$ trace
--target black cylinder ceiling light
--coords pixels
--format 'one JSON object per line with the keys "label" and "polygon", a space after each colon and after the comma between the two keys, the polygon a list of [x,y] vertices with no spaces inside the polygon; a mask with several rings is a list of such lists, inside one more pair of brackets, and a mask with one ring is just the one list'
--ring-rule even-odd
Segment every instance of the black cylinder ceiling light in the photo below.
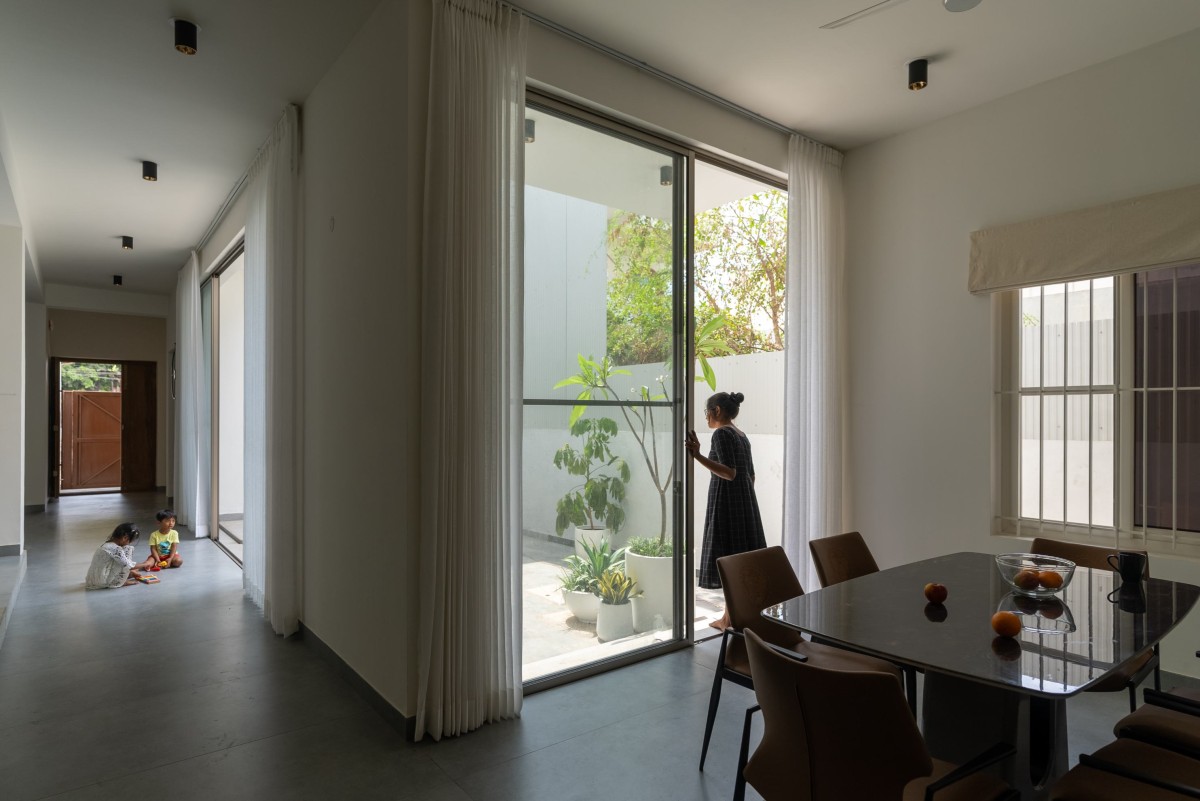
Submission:
{"label": "black cylinder ceiling light", "polygon": [[122,235],[121,238],[122,245],[122,249],[127,250],[133,250],[133,237],[128,235]]}
{"label": "black cylinder ceiling light", "polygon": [[145,181],[154,182],[158,181],[158,167],[157,163],[150,161],[142,161],[142,176]]}
{"label": "black cylinder ceiling light", "polygon": [[170,20],[173,26],[175,34],[174,46],[176,50],[186,55],[195,55],[197,51],[198,33],[199,28],[195,23],[184,19],[174,18]]}
{"label": "black cylinder ceiling light", "polygon": [[922,58],[908,63],[908,88],[913,91],[918,91],[925,88],[928,84],[928,59]]}
{"label": "black cylinder ceiling light", "polygon": [[672,165],[664,165],[660,167],[660,186],[668,187],[673,184],[673,169]]}

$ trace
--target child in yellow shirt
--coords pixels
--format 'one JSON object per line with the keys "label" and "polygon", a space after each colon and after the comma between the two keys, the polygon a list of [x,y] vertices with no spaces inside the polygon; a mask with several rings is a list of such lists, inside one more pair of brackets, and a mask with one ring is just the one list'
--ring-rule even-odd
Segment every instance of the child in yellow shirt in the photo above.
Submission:
{"label": "child in yellow shirt", "polygon": [[174,527],[176,523],[175,513],[168,508],[155,513],[159,528],[150,535],[149,542],[154,566],[149,570],[158,570],[164,567],[169,568],[177,568],[182,566],[183,562],[182,558],[178,552],[179,536]]}

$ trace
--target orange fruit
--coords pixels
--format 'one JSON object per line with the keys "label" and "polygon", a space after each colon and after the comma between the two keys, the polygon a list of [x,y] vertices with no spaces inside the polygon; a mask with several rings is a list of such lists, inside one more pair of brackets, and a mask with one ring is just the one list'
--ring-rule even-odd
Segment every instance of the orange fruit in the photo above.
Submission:
{"label": "orange fruit", "polygon": [[1059,619],[1065,610],[1064,605],[1056,599],[1052,598],[1042,601],[1039,605],[1039,614],[1046,619],[1051,620]]}
{"label": "orange fruit", "polygon": [[1006,637],[995,637],[992,642],[991,647],[996,656],[1003,661],[1016,661],[1020,659],[1022,653],[1022,649],[1019,641]]}
{"label": "orange fruit", "polygon": [[1031,569],[1022,569],[1013,577],[1013,582],[1019,589],[1026,590],[1034,590],[1038,588],[1040,582],[1039,577],[1039,572]]}
{"label": "orange fruit", "polygon": [[991,621],[992,628],[999,635],[1003,637],[1015,637],[1020,633],[1022,626],[1020,619],[1016,614],[1006,611],[999,611],[994,614]]}
{"label": "orange fruit", "polygon": [[1052,570],[1043,570],[1037,574],[1039,584],[1043,587],[1049,589],[1057,589],[1062,587],[1064,579],[1060,573]]}

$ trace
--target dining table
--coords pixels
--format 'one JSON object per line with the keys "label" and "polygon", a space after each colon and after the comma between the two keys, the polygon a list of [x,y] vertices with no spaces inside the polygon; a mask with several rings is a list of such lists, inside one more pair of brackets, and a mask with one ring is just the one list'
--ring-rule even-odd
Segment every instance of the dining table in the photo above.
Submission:
{"label": "dining table", "polygon": [[[1052,783],[1069,769],[1066,703],[1160,642],[1191,610],[1200,595],[1200,586],[1154,578],[1124,585],[1116,572],[1077,567],[1067,586],[1049,598],[1035,598],[1019,594],[1003,580],[990,553],[961,552],[919,561],[868,574],[796,597],[763,610],[764,617],[811,636],[814,640],[862,652],[922,671],[921,727],[932,756],[959,764],[1000,741],[1012,745],[1016,753],[999,767],[1000,775],[1028,801],[1047,798]],[[990,623],[996,611],[1013,611],[1022,621],[1017,637],[998,637]],[[942,604],[928,603],[923,592],[928,583],[944,584],[948,595]]]}

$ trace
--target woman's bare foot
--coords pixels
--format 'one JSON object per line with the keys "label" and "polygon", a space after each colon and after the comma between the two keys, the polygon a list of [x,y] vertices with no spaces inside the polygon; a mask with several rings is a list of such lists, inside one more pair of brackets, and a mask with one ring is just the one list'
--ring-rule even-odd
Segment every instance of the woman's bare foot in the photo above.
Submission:
{"label": "woman's bare foot", "polygon": [[131,577],[126,580],[122,586],[122,587],[126,586],[130,586],[139,582],[137,579]]}
{"label": "woman's bare foot", "polygon": [[726,611],[721,618],[710,622],[710,626],[716,629],[723,631],[729,627],[731,622]]}

